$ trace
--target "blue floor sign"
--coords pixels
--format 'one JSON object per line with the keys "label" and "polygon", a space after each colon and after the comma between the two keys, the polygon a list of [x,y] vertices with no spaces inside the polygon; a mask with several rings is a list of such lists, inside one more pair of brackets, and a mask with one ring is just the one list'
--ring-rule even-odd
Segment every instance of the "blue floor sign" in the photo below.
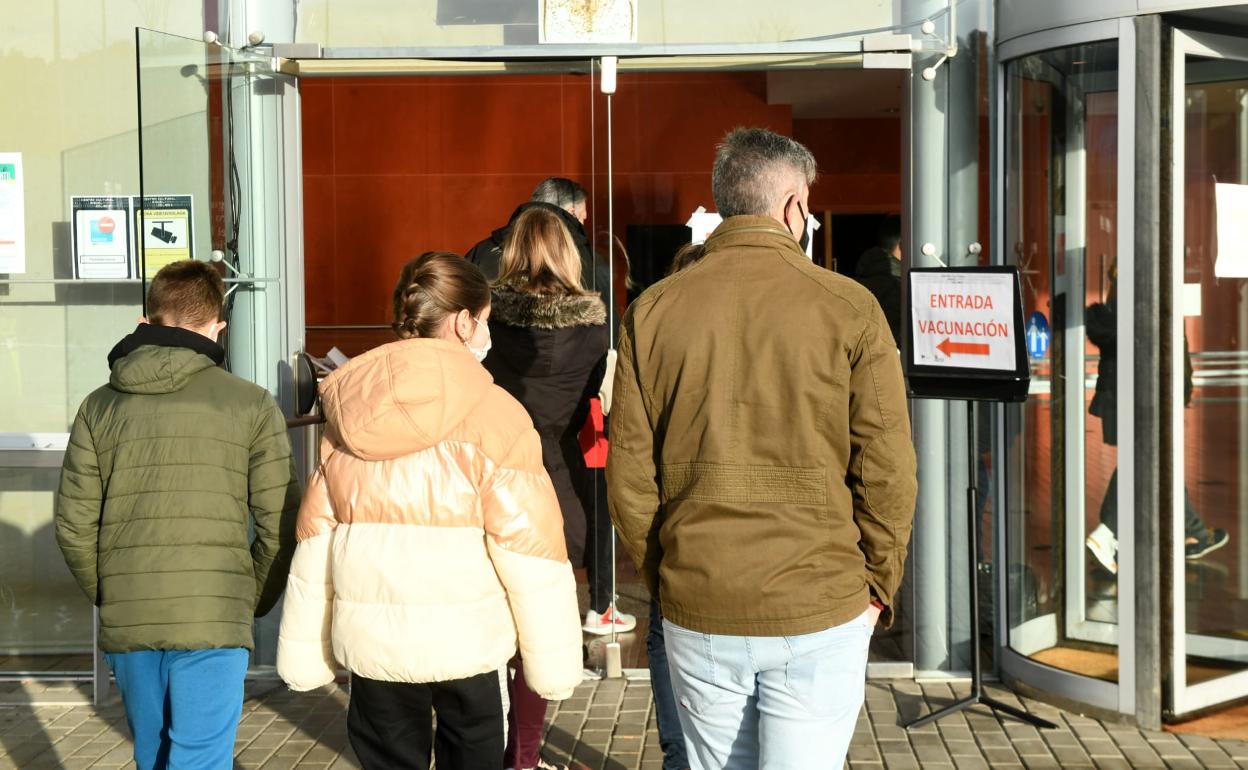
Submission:
{"label": "blue floor sign", "polygon": [[1050,343],[1050,329],[1044,313],[1037,311],[1031,314],[1025,328],[1026,343],[1029,356],[1033,359],[1042,359],[1046,357]]}

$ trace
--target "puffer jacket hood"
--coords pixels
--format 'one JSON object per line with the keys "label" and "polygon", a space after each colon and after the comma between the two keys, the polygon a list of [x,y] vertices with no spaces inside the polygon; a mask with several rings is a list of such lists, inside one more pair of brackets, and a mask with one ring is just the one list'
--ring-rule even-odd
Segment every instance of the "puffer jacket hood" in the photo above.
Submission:
{"label": "puffer jacket hood", "polygon": [[492,378],[462,343],[433,339],[411,339],[382,346],[356,358],[326,378],[320,389],[326,418],[342,447],[358,458],[373,461],[397,458],[427,449],[443,441],[478,405],[492,384]]}
{"label": "puffer jacket hood", "polygon": [[135,331],[121,340],[110,352],[108,359],[111,370],[110,386],[123,393],[153,395],[177,392],[183,389],[195,374],[220,364],[224,359],[224,350],[220,345],[204,336],[182,328],[140,324]]}

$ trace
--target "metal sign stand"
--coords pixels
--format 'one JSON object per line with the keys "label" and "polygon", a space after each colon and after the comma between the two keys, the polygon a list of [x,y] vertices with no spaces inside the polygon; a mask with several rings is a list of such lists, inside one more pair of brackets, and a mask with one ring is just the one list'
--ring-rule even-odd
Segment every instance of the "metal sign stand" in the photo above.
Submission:
{"label": "metal sign stand", "polygon": [[[613,195],[613,144],[612,103],[617,83],[617,57],[610,56],[600,59],[600,89],[606,97],[606,133],[608,237],[608,311],[609,349],[615,350],[615,290]],[[623,678],[622,649],[618,640],[616,618],[617,614],[616,555],[616,540],[615,531],[612,527],[610,532],[611,544],[611,599],[608,606],[611,619],[610,641],[606,645],[606,678]]]}
{"label": "metal sign stand", "polygon": [[[911,269],[907,324],[906,371],[912,397],[967,402],[968,485],[967,490],[967,519],[970,551],[968,562],[972,662],[970,695],[905,726],[907,730],[923,726],[976,705],[983,705],[1041,729],[1057,729],[1055,724],[983,694],[981,665],[978,566],[980,555],[980,531],[977,513],[977,469],[978,459],[975,402],[1024,402],[1029,395],[1030,367],[1026,344],[1019,273],[1015,266],[972,266]],[[954,363],[952,356],[960,353],[986,356],[981,364]],[[916,319],[916,286],[927,296],[923,314]],[[926,316],[927,324],[923,346],[916,351],[916,331]],[[940,329],[942,324],[953,324],[958,345]],[[960,319],[945,309],[964,309],[977,315]],[[993,306],[988,300],[1002,301],[1008,295],[1011,306]],[[1001,349],[1006,344],[1013,345],[1013,356]],[[1012,284],[1008,292],[1000,284],[1007,280]],[[946,336],[941,344],[933,344],[932,339]],[[938,296],[952,304],[936,301]]]}
{"label": "metal sign stand", "polygon": [[1055,724],[984,694],[982,685],[978,577],[978,564],[980,549],[980,535],[976,512],[978,495],[975,469],[978,462],[976,441],[977,435],[976,426],[975,401],[967,400],[968,483],[967,492],[967,520],[970,539],[969,569],[972,667],[971,672],[971,691],[968,696],[948,706],[905,725],[906,730],[915,729],[976,705],[983,705],[1041,729],[1058,729]]}

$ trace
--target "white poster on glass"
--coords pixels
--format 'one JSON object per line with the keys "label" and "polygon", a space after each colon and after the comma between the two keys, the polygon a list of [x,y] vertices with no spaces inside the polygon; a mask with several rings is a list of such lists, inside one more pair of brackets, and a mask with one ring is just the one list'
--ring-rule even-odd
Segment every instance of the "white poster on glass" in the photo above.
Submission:
{"label": "white poster on glass", "polygon": [[12,153],[0,152],[0,274],[21,274],[26,272],[25,255],[24,181],[24,173],[21,153]]}
{"label": "white poster on glass", "polygon": [[131,198],[127,196],[71,196],[71,205],[73,233],[74,271],[76,279],[124,279],[132,277],[133,243],[131,236]]}
{"label": "white poster on glass", "polygon": [[1248,185],[1221,183],[1215,183],[1215,197],[1217,230],[1217,252],[1214,269],[1217,278],[1248,278]]}

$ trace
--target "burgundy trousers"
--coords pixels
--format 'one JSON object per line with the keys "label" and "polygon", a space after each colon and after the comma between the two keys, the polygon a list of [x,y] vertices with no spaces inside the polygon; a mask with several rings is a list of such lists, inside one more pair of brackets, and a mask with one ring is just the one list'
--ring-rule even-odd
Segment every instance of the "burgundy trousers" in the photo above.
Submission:
{"label": "burgundy trousers", "polygon": [[519,770],[529,770],[537,765],[543,738],[547,701],[532,691],[525,680],[523,664],[518,654],[510,663],[510,667],[515,673],[514,678],[509,678],[510,711],[508,717],[509,730],[504,756],[504,767]]}

